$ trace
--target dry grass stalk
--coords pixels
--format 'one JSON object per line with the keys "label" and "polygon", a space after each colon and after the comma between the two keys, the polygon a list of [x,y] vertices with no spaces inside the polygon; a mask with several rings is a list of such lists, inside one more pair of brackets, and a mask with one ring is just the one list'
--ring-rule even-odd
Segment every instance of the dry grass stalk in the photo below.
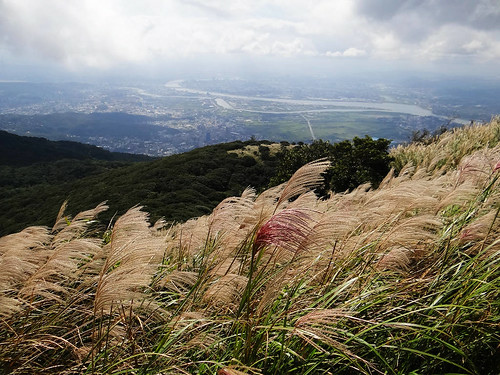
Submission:
{"label": "dry grass stalk", "polygon": [[219,370],[218,369],[217,375],[249,375],[262,374],[260,373],[262,372],[253,370],[252,372],[246,372],[238,370],[237,370],[234,368],[226,367]]}
{"label": "dry grass stalk", "polygon": [[235,231],[240,228],[244,221],[253,216],[254,205],[254,201],[243,197],[231,197],[223,200],[214,210],[210,218],[210,226],[212,230],[216,232],[221,231]]}
{"label": "dry grass stalk", "polygon": [[[337,330],[336,326],[343,320],[359,321],[347,312],[340,309],[316,309],[300,318],[296,322],[294,326],[293,334],[317,349],[322,352],[328,352],[324,347],[317,344],[317,342],[325,343],[335,352],[341,353],[341,355],[349,357],[352,361],[364,363],[367,367],[373,367],[370,363],[352,352],[344,342],[346,338],[341,334],[342,330]],[[360,321],[359,324],[364,323]]]}
{"label": "dry grass stalk", "polygon": [[18,291],[34,273],[35,274],[44,258],[43,251],[52,238],[49,234],[47,228],[41,227],[30,227],[18,233],[10,235],[0,238],[0,316],[7,317],[20,309],[21,302],[18,298]]}
{"label": "dry grass stalk", "polygon": [[399,246],[398,247],[390,248],[388,252],[381,257],[376,266],[378,269],[385,270],[390,270],[394,271],[403,272],[408,271],[413,255],[413,251],[405,247]]}
{"label": "dry grass stalk", "polygon": [[461,207],[466,205],[470,202],[479,194],[480,190],[473,182],[465,181],[459,185],[454,187],[450,185],[448,194],[443,197],[439,203],[438,210],[442,210],[448,207],[453,205]]}
{"label": "dry grass stalk", "polygon": [[347,311],[343,309],[339,308],[335,308],[331,309],[315,309],[302,316],[295,322],[294,327],[299,328],[308,327],[316,325],[333,325],[344,319],[347,319],[351,317],[351,314]]}
{"label": "dry grass stalk", "polygon": [[174,291],[181,294],[187,294],[197,282],[199,276],[198,272],[182,271],[174,270],[166,274],[158,281],[156,285],[162,288]]}
{"label": "dry grass stalk", "polygon": [[140,211],[140,206],[130,210],[117,220],[112,232],[110,243],[105,247],[106,259],[99,275],[94,304],[94,313],[98,315],[105,313],[109,313],[113,304],[118,305],[135,300],[142,300],[145,296],[141,291],[149,285],[162,257],[163,243],[162,239],[154,236],[149,227],[146,213]]}
{"label": "dry grass stalk", "polygon": [[458,172],[457,185],[465,181],[469,181],[473,183],[477,186],[483,185],[491,176],[494,171],[495,165],[500,158],[500,147],[496,147],[495,149],[491,150],[486,149],[477,151],[473,154],[465,156],[458,167]]}
{"label": "dry grass stalk", "polygon": [[190,257],[199,252],[204,248],[210,233],[210,220],[208,216],[198,218],[189,220],[185,223],[174,228],[175,234],[172,239],[171,248],[176,253],[175,255],[178,259],[182,259],[186,257]]}
{"label": "dry grass stalk", "polygon": [[68,242],[60,243],[55,249],[49,248],[44,251],[47,258],[40,266],[35,273],[31,275],[19,292],[20,296],[25,299],[31,299],[37,296],[42,296],[46,299],[58,301],[62,301],[60,296],[71,292],[67,281],[74,281],[80,276],[78,270],[82,264],[87,263],[93,255],[97,254],[100,250],[99,241],[88,239],[75,239]]}
{"label": "dry grass stalk", "polygon": [[400,221],[389,230],[383,233],[383,237],[380,242],[379,247],[392,247],[397,246],[414,247],[422,243],[428,243],[436,240],[437,232],[442,226],[442,221],[431,215],[424,214],[400,220]]}
{"label": "dry grass stalk", "polygon": [[[54,226],[53,233],[56,233],[53,240],[54,247],[61,243],[77,238],[81,237],[88,227],[100,213],[107,210],[108,206],[103,202],[93,209],[78,213],[71,221],[66,217],[58,218]],[[66,206],[64,203],[58,215],[63,215]]]}
{"label": "dry grass stalk", "polygon": [[311,162],[303,166],[297,170],[286,184],[277,203],[277,208],[283,203],[290,199],[305,193],[317,187],[322,183],[324,179],[322,175],[328,168],[330,166],[330,162],[324,159]]}
{"label": "dry grass stalk", "polygon": [[248,278],[244,276],[235,274],[228,274],[219,278],[212,283],[205,292],[203,297],[203,301],[213,308],[214,308],[218,311],[235,312],[238,307],[242,294],[248,282]]}
{"label": "dry grass stalk", "polygon": [[243,192],[241,195],[241,198],[246,199],[253,201],[257,198],[257,194],[255,188],[248,186]]}
{"label": "dry grass stalk", "polygon": [[210,318],[206,316],[203,312],[199,311],[185,311],[172,320],[171,325],[176,327],[178,329],[182,329],[188,326],[200,327],[210,321]]}
{"label": "dry grass stalk", "polygon": [[500,207],[497,203],[491,210],[475,219],[462,229],[458,235],[458,241],[462,244],[467,244],[467,252],[470,254],[476,254],[486,250],[484,256],[489,256],[497,251],[499,247],[500,229]]}
{"label": "dry grass stalk", "polygon": [[276,205],[286,186],[286,182],[276,186],[268,189],[263,192],[256,197],[255,201],[257,206],[262,209],[272,207]]}
{"label": "dry grass stalk", "polygon": [[246,372],[238,370],[237,370],[234,368],[226,367],[219,370],[218,369],[217,375],[248,375],[261,374],[261,372],[260,371],[256,372],[254,371],[250,372]]}
{"label": "dry grass stalk", "polygon": [[54,226],[52,228],[51,232],[53,233],[57,232],[62,229],[66,226],[68,225],[69,221],[68,217],[65,214],[67,208],[68,202],[68,200],[65,200],[61,206],[58,213]]}
{"label": "dry grass stalk", "polygon": [[500,117],[494,117],[486,127],[479,124],[474,124],[460,128],[454,129],[441,135],[436,142],[427,145],[417,144],[413,144],[405,146],[399,146],[391,151],[392,156],[396,158],[396,163],[401,167],[407,164],[424,167],[427,171],[438,170],[442,166],[449,170],[455,169],[459,164],[463,157],[472,154],[476,151],[485,148],[497,145],[500,132]]}
{"label": "dry grass stalk", "polygon": [[[256,315],[260,317],[264,316],[268,313],[269,309],[275,302],[278,296],[282,294],[284,289],[288,286],[292,285],[299,280],[307,276],[309,264],[302,264],[298,257],[292,257],[289,252],[282,250],[288,258],[284,260],[283,257],[278,254],[274,257],[281,260],[282,264],[271,264],[266,261],[262,262],[268,267],[264,268],[265,273],[263,277],[265,281],[263,288],[260,292],[256,309]],[[301,301],[301,305],[307,305],[308,301],[304,296]]]}
{"label": "dry grass stalk", "polygon": [[260,213],[255,210],[255,202],[254,204],[255,195],[254,191],[246,189],[241,197],[231,197],[224,200],[215,208],[209,219],[210,233],[212,237],[217,236],[218,242],[221,249],[217,255],[220,260],[232,255],[234,251],[250,234],[253,229],[261,219]]}
{"label": "dry grass stalk", "polygon": [[[230,273],[236,274],[239,273],[242,267],[242,263],[239,258],[233,257],[227,257],[213,267],[213,268],[210,272],[212,275],[223,276]],[[235,252],[238,250],[234,249],[232,250]]]}
{"label": "dry grass stalk", "polygon": [[0,256],[8,252],[13,252],[18,251],[23,252],[43,246],[51,241],[52,237],[46,227],[35,226],[33,227],[28,227],[20,232],[8,235],[0,238]]}

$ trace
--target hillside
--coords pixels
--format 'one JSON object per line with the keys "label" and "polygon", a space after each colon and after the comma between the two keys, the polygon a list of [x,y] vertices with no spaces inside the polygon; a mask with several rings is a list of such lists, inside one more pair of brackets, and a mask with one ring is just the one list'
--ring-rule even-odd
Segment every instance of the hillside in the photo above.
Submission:
{"label": "hillside", "polygon": [[0,131],[0,201],[3,206],[0,216],[0,235],[6,234],[20,229],[27,224],[48,224],[57,212],[51,205],[60,205],[67,197],[66,188],[74,182],[83,178],[101,174],[106,174],[113,170],[130,166],[136,164],[155,159],[147,156],[112,152],[90,145],[66,141],[50,141],[43,138],[20,136]]}
{"label": "hillside", "polygon": [[[134,156],[111,153],[92,146],[66,142],[52,142],[35,138],[12,136],[11,147],[4,150],[6,160],[15,160],[11,165],[0,165],[0,203],[4,209],[0,212],[0,235],[12,233],[30,225],[43,225],[50,226],[57,215],[58,208],[64,201],[68,201],[67,212],[73,214],[106,200],[110,209],[100,217],[105,222],[117,215],[121,215],[132,206],[140,204],[146,208],[154,221],[161,218],[171,222],[177,222],[207,214],[224,198],[240,194],[249,186],[256,188],[259,192],[273,184],[279,183],[289,178],[295,170],[309,161],[322,157],[330,157],[334,162],[328,174],[328,185],[340,192],[368,181],[378,184],[389,170],[388,141],[383,139],[373,140],[369,137],[332,144],[320,141],[307,145],[272,144],[267,141],[240,141],[209,146],[159,159],[135,163],[119,161]],[[22,161],[33,160],[39,155],[41,160],[51,157],[56,161],[41,161],[25,166],[17,165]],[[107,157],[114,161],[99,160]],[[137,160],[142,160],[143,156],[137,156]]]}
{"label": "hillside", "polygon": [[[260,142],[237,142],[206,147],[156,160],[138,155],[136,160],[150,160],[137,163],[126,162],[121,160],[133,160],[134,156],[107,152],[96,147],[68,142],[52,142],[37,138],[13,136],[9,140],[11,146],[2,149],[6,162],[14,160],[10,165],[0,165],[0,203],[4,209],[0,212],[0,235],[11,233],[29,225],[51,225],[62,203],[68,199],[68,212],[75,213],[106,200],[111,209],[102,217],[106,222],[117,213],[121,215],[130,207],[139,204],[147,206],[155,220],[164,217],[169,220],[179,221],[209,213],[220,201],[228,196],[239,194],[250,185],[262,189],[268,185],[276,164],[276,158],[271,155],[259,159],[258,146]],[[239,156],[229,151],[237,151],[252,143],[256,143],[256,154]],[[34,162],[38,156],[42,161]]]}
{"label": "hillside", "polygon": [[[311,190],[322,184],[329,161],[315,161],[299,169],[287,182],[262,192],[247,188],[242,194],[222,200],[209,214],[178,224],[150,226],[147,213],[139,207],[130,208],[104,234],[95,232],[92,223],[108,209],[101,204],[72,218],[61,211],[52,229],[33,227],[0,239],[0,372],[31,373],[125,373],[158,374],[188,373],[230,375],[271,374],[497,374],[500,361],[500,117],[483,126],[474,125],[442,134],[429,145],[415,144],[392,150],[397,173],[391,171],[375,190],[366,184],[349,192],[332,194],[328,199],[319,199]],[[213,162],[209,148],[201,151],[207,163]]]}
{"label": "hillside", "polygon": [[0,165],[25,166],[42,162],[49,162],[64,159],[86,160],[91,159],[109,161],[117,161],[132,162],[152,160],[153,158],[141,155],[111,152],[95,146],[69,141],[50,141],[44,138],[20,136],[0,130]]}

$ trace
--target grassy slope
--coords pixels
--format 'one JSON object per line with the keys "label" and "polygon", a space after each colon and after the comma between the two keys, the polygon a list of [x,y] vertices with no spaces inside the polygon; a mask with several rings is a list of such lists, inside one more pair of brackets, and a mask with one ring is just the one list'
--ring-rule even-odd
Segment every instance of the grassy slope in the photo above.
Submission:
{"label": "grassy slope", "polygon": [[[410,146],[394,150],[399,176],[389,175],[376,191],[362,187],[348,194],[335,194],[328,200],[320,201],[307,192],[325,166],[317,163],[296,172],[287,185],[257,195],[248,189],[242,196],[225,200],[209,215],[163,229],[147,227],[147,215],[135,208],[124,214],[106,234],[103,242],[86,229],[90,220],[105,208],[100,206],[71,220],[62,216],[52,233],[42,228],[27,228],[21,234],[0,238],[0,325],[0,362],[4,370],[19,373],[117,373],[284,374],[359,373],[416,374],[496,374],[500,364],[500,223],[498,218],[500,207],[500,120],[494,119],[489,125],[447,132],[431,146]],[[303,195],[292,202],[287,200],[299,192]]]}

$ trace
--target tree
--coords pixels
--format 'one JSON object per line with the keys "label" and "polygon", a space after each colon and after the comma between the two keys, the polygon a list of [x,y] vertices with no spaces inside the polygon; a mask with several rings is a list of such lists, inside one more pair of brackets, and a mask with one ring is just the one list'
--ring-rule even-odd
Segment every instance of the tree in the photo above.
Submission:
{"label": "tree", "polygon": [[326,157],[330,160],[331,166],[325,176],[325,186],[317,191],[321,196],[326,196],[329,190],[336,192],[351,190],[364,183],[369,182],[376,188],[389,171],[392,159],[387,151],[391,141],[386,139],[374,139],[366,135],[363,139],[356,136],[353,140],[347,140],[332,144],[328,141],[318,140],[310,144],[298,145],[292,148],[283,148],[279,154],[279,162],[276,175],[271,181],[272,186],[288,180],[298,168],[311,161]]}

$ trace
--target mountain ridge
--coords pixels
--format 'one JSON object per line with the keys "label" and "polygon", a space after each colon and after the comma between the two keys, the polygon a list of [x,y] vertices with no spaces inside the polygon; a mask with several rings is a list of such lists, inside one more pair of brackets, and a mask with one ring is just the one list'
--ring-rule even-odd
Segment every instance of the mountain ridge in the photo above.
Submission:
{"label": "mountain ridge", "polygon": [[[87,145],[78,145],[79,156],[87,159],[64,159],[40,162],[25,166],[13,165],[0,165],[0,205],[5,208],[0,213],[0,235],[14,232],[28,225],[52,225],[59,207],[68,200],[68,214],[74,214],[107,200],[110,209],[101,215],[104,222],[124,213],[133,205],[142,205],[150,213],[152,221],[162,218],[170,222],[184,221],[207,214],[225,198],[240,195],[249,185],[260,192],[289,178],[294,171],[314,158],[327,157],[333,161],[323,193],[329,190],[344,191],[365,182],[370,182],[376,186],[389,170],[390,159],[387,155],[388,140],[366,137],[332,144],[320,140],[312,143],[292,145],[287,142],[277,144],[263,140],[236,141],[201,147],[187,152],[156,159],[138,162],[100,160],[89,157],[88,151],[102,151]],[[13,137],[19,143],[23,141],[37,146],[33,149],[26,146],[25,154],[35,156],[40,144],[49,147],[75,145],[71,143],[63,143]],[[104,151],[106,158],[114,155]]]}
{"label": "mountain ridge", "polygon": [[3,160],[0,164],[0,203],[4,208],[0,215],[0,234],[4,235],[18,230],[27,225],[51,225],[57,214],[57,208],[68,199],[68,212],[76,213],[88,204],[93,205],[107,199],[111,208],[104,218],[109,221],[115,213],[122,214],[132,205],[141,204],[151,208],[153,218],[165,217],[170,220],[184,220],[207,213],[221,200],[227,196],[237,194],[250,185],[260,188],[266,187],[274,170],[276,158],[270,157],[258,162],[258,154],[240,155],[228,153],[251,144],[267,144],[267,141],[240,141],[203,147],[184,153],[161,158],[153,158],[141,155],[113,153],[96,147],[75,142],[55,141],[0,133],[0,141],[9,146],[2,148]]}
{"label": "mountain ridge", "polygon": [[48,162],[63,159],[75,159],[79,160],[92,159],[107,161],[122,161],[129,162],[154,160],[154,158],[144,155],[112,152],[96,146],[72,141],[52,141],[42,137],[21,136],[0,129],[0,148],[2,151],[0,154],[0,165],[25,166],[40,162]]}

